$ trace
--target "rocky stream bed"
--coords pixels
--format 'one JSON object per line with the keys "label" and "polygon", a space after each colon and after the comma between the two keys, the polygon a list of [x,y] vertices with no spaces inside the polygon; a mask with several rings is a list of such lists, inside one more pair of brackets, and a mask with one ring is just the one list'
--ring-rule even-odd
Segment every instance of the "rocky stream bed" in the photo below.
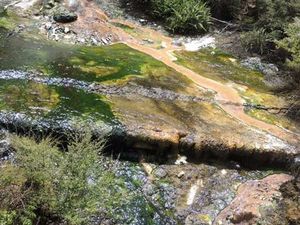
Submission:
{"label": "rocky stream bed", "polygon": [[[121,160],[107,159],[106,165],[118,164],[116,173],[126,179],[128,187],[137,192],[141,199],[133,206],[120,212],[127,224],[300,224],[299,185],[299,124],[289,118],[281,117],[276,125],[295,138],[287,139],[249,125],[227,113],[220,105],[215,91],[200,86],[181,73],[148,55],[125,45],[120,37],[120,24],[114,29],[106,25],[101,35],[99,30],[108,19],[94,11],[90,14],[90,2],[80,1],[86,9],[77,12],[79,25],[53,22],[50,12],[54,6],[46,10],[45,15],[24,3],[31,1],[20,1],[18,6],[13,6],[0,13],[0,124],[2,129],[2,139],[0,143],[1,160],[11,160],[13,156],[9,149],[9,132],[27,133],[32,132],[36,135],[45,135],[66,136],[70,133],[90,129],[95,136],[107,135],[109,141],[107,149],[116,155],[121,154]],[[225,105],[241,107],[248,105],[253,117],[259,118],[257,111],[262,104],[271,104],[274,109],[286,107],[282,98],[263,91],[266,85],[260,72],[245,67],[229,55],[210,49],[195,52],[176,52],[178,63],[205,76],[234,87],[245,100],[245,104],[236,106],[234,102],[225,102]],[[86,29],[86,24],[81,27],[83,19],[99,18],[85,34],[76,29]],[[137,38],[141,35],[126,26],[122,28]],[[158,45],[154,40],[142,39],[143,45]],[[274,119],[270,123],[278,120],[265,109],[263,116]],[[95,224],[110,224],[114,221],[96,220]],[[7,5],[9,1],[0,2],[0,7]],[[112,45],[107,45],[113,42],[119,42]]]}

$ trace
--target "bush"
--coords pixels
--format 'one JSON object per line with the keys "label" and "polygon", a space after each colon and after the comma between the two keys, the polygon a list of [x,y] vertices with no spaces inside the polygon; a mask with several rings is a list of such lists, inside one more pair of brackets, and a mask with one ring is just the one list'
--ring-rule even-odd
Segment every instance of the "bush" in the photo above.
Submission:
{"label": "bush", "polygon": [[268,43],[271,41],[269,35],[265,30],[264,28],[259,28],[261,29],[255,29],[251,31],[242,33],[241,36],[241,40],[242,44],[246,49],[248,51],[257,53],[263,55],[261,54],[265,54],[268,50]]}
{"label": "bush", "polygon": [[210,10],[204,2],[197,0],[151,0],[152,14],[157,17],[163,19],[166,24],[167,28],[171,31],[177,33],[202,33],[207,31],[209,27],[211,17]]}
{"label": "bush", "polygon": [[290,53],[291,54],[291,58],[287,60],[287,65],[294,70],[299,74],[300,74],[300,18],[295,18],[294,22],[288,25],[285,30],[286,37],[283,39],[279,41],[277,41],[278,47],[280,47],[284,49]]}
{"label": "bush", "polygon": [[267,32],[271,32],[276,30],[282,32],[283,32],[283,28],[290,22],[292,21],[295,16],[299,15],[300,11],[300,5],[299,0],[257,0],[256,5],[256,15],[254,16],[256,21],[254,24],[255,26],[260,28],[261,27],[265,28]]}
{"label": "bush", "polygon": [[282,0],[257,0],[252,8],[252,13],[245,15],[241,22],[243,28],[251,31],[246,32],[241,35],[241,39],[243,44],[248,51],[257,53],[262,54],[270,53],[271,51],[275,52],[276,47],[275,41],[281,39],[285,36],[284,32],[284,28],[292,21],[294,17],[300,13],[300,2],[297,0],[290,0],[286,1]]}
{"label": "bush", "polygon": [[100,152],[103,146],[102,142],[91,142],[91,135],[86,135],[83,137],[76,137],[68,147],[68,152],[61,152],[56,146],[54,142],[49,139],[44,139],[38,144],[32,139],[24,138],[16,136],[12,137],[12,145],[15,150],[15,163],[6,163],[0,170],[0,224],[21,224],[25,225],[38,224],[46,224],[50,221],[54,221],[55,224],[62,222],[69,224],[89,224],[91,216],[103,213],[108,216],[112,216],[116,208],[130,200],[130,194],[123,185],[123,181],[113,175],[115,174],[98,162],[101,158]]}

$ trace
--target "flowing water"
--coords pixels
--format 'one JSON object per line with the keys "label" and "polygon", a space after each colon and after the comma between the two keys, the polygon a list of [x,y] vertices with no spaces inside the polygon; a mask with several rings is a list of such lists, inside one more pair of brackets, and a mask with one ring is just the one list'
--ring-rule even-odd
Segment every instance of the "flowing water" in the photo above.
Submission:
{"label": "flowing water", "polygon": [[[62,45],[52,42],[23,37],[16,34],[10,35],[8,30],[0,28],[0,57],[1,61],[0,66],[0,86],[1,110],[25,114],[35,118],[40,118],[58,120],[63,120],[68,119],[72,121],[76,119],[96,121],[102,121],[109,124],[118,124],[117,119],[111,109],[111,102],[102,94],[92,93],[88,90],[96,85],[100,86],[97,92],[109,94],[113,92],[107,90],[113,84],[115,88],[114,92],[118,94],[118,90],[115,86],[119,84],[121,88],[130,82],[147,87],[150,83],[153,87],[177,90],[184,89],[184,84],[190,83],[187,79],[168,68],[164,64],[149,57],[122,44],[118,44],[106,47],[75,47],[66,45]],[[168,73],[173,73],[174,78],[166,78]],[[182,83],[176,81],[181,79]]]}
{"label": "flowing water", "polygon": [[[155,149],[161,157],[163,150],[178,152],[178,146],[186,145],[200,152],[208,146],[208,151],[225,158],[229,145],[241,155],[242,161],[248,161],[257,165],[254,152],[250,152],[251,158],[244,160],[243,155],[250,156],[247,147],[251,150],[262,150],[261,156],[263,162],[276,157],[289,158],[296,150],[273,136],[252,128],[259,128],[290,142],[298,142],[292,138],[298,136],[281,128],[255,119],[245,114],[243,103],[246,98],[261,103],[255,97],[262,96],[256,93],[265,89],[262,74],[242,68],[232,57],[221,53],[202,52],[192,53],[180,51],[176,52],[177,62],[171,52],[180,49],[171,45],[171,39],[149,29],[141,29],[138,34],[135,27],[119,21],[111,21],[116,25],[115,29],[124,37],[123,43],[102,47],[73,46],[49,41],[41,37],[13,32],[9,29],[2,28],[0,19],[0,121],[4,115],[10,115],[17,118],[28,117],[40,123],[54,122],[63,128],[65,122],[75,124],[88,123],[98,127],[115,127],[120,129],[124,126],[128,129],[130,148],[137,155],[136,150],[149,151]],[[173,165],[148,165],[153,171],[149,177],[140,165],[127,163],[117,173],[126,178],[130,190],[136,191],[135,183],[139,184],[139,190],[144,193],[123,212],[128,224],[177,224],[177,220],[188,218],[192,221],[207,221],[203,224],[211,224],[216,217],[234,198],[238,185],[249,180],[262,178],[275,171],[244,171],[234,162],[230,161],[227,166],[201,164]],[[140,39],[145,37],[153,39],[154,45],[141,44]],[[8,21],[2,20],[2,27],[10,28]],[[124,34],[124,30],[135,38],[130,39]],[[256,86],[250,92],[246,86]],[[222,146],[220,153],[216,147]],[[167,47],[160,47],[165,42]],[[271,150],[263,155],[265,150]]]}

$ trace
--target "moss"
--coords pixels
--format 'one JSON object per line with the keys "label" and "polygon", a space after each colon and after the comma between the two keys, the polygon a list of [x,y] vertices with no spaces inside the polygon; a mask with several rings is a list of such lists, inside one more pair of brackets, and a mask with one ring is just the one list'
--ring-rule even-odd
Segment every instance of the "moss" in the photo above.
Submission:
{"label": "moss", "polygon": [[27,22],[28,20],[29,19],[19,17],[16,13],[8,9],[1,12],[1,6],[0,9],[0,28],[4,28],[10,30],[12,30],[17,27],[17,25],[22,23],[23,24]]}
{"label": "moss", "polygon": [[248,115],[260,120],[283,128],[286,129],[297,132],[297,128],[295,124],[294,124],[284,116],[280,115],[273,114],[266,111],[260,110],[252,109],[246,111]]}
{"label": "moss", "polygon": [[197,216],[199,220],[207,224],[211,224],[212,222],[212,217],[211,219],[210,215],[206,214],[201,214]]}
{"label": "moss", "polygon": [[198,73],[202,76],[206,77],[225,83],[229,81],[235,82],[242,85],[246,85],[255,89],[259,91],[267,91],[270,89],[263,83],[264,75],[257,71],[250,70],[240,65],[237,59],[230,55],[225,53],[220,50],[216,49],[207,48],[196,52],[180,51],[175,52],[175,54],[178,59],[177,63],[187,67]]}
{"label": "moss", "polygon": [[[244,98],[248,104],[268,106],[280,108],[285,107],[289,104],[284,97],[276,95],[268,88],[264,82],[264,78],[263,74],[257,71],[248,69],[240,65],[239,61],[230,55],[223,52],[217,49],[213,49],[207,48],[208,49],[203,49],[197,52],[177,51],[176,56],[178,59],[178,63],[191,69],[201,75],[218,81],[224,83],[233,82],[232,86],[237,89],[242,98]],[[246,113],[255,118],[265,122],[289,129],[295,130],[295,126],[287,117],[273,115],[267,112],[259,110],[247,110]]]}
{"label": "moss", "polygon": [[59,95],[55,90],[44,85],[30,82],[6,81],[1,80],[0,84],[1,84],[0,88],[1,92],[0,96],[1,98],[1,109],[12,110],[20,112],[25,110],[29,113],[36,114],[41,114],[46,115],[49,111],[57,106],[60,102]]}
{"label": "moss", "polygon": [[15,24],[7,18],[5,17],[0,17],[0,27],[8,29],[12,30],[10,29],[13,29],[15,26]]}
{"label": "moss", "polygon": [[122,23],[114,22],[111,24],[113,25],[120,28],[130,34],[134,34],[135,32],[135,28]]}
{"label": "moss", "polygon": [[46,41],[37,41],[29,38],[25,39],[17,35],[12,36],[8,39],[6,38],[7,30],[0,30],[0,54],[1,60],[0,69],[5,70],[10,69],[33,70],[44,73],[46,75],[54,77],[66,77],[83,81],[110,84],[125,84],[129,81],[133,81],[144,86],[158,87],[175,91],[183,91],[190,87],[192,83],[189,79],[170,68],[161,62],[147,55],[133,49],[123,44],[116,44],[111,46],[101,47],[77,47],[59,44]]}
{"label": "moss", "polygon": [[0,109],[20,113],[24,113],[35,118],[44,118],[48,119],[78,121],[85,120],[102,121],[108,123],[116,124],[117,120],[111,110],[109,101],[108,101],[102,96],[94,94],[88,94],[83,91],[72,88],[68,88],[51,86],[47,86],[43,84],[18,80],[8,80],[10,81],[0,80],[0,101],[1,99]]}

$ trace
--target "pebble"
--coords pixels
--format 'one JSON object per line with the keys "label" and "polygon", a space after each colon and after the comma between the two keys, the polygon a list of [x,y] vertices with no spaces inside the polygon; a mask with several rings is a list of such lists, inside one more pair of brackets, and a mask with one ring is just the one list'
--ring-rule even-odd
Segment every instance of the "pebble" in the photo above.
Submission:
{"label": "pebble", "polygon": [[64,33],[66,34],[70,32],[70,29],[67,27],[64,28]]}
{"label": "pebble", "polygon": [[183,171],[182,171],[176,175],[178,176],[176,177],[180,178],[184,176],[185,172]]}
{"label": "pebble", "polygon": [[97,45],[98,43],[98,41],[93,37],[91,37],[91,40],[94,45]]}
{"label": "pebble", "polygon": [[175,165],[182,165],[187,164],[187,157],[185,156],[179,156],[175,162]]}
{"label": "pebble", "polygon": [[101,38],[101,41],[106,45],[108,45],[108,41],[104,38]]}
{"label": "pebble", "polygon": [[227,173],[228,172],[224,169],[222,169],[221,172],[222,175],[226,175]]}
{"label": "pebble", "polygon": [[143,19],[139,19],[139,21],[142,25],[146,25],[147,24],[147,20]]}
{"label": "pebble", "polygon": [[52,23],[51,22],[47,22],[45,25],[45,29],[48,30],[50,30],[52,27]]}
{"label": "pebble", "polygon": [[162,42],[161,45],[162,48],[167,48],[167,43],[166,42]]}
{"label": "pebble", "polygon": [[85,43],[85,39],[84,38],[80,38],[79,37],[78,42],[83,43]]}
{"label": "pebble", "polygon": [[143,41],[149,44],[154,44],[154,41],[151,39],[143,39]]}
{"label": "pebble", "polygon": [[163,178],[167,176],[167,172],[163,169],[161,168],[157,168],[159,169],[155,170],[154,175],[155,173],[155,176],[159,178]]}

